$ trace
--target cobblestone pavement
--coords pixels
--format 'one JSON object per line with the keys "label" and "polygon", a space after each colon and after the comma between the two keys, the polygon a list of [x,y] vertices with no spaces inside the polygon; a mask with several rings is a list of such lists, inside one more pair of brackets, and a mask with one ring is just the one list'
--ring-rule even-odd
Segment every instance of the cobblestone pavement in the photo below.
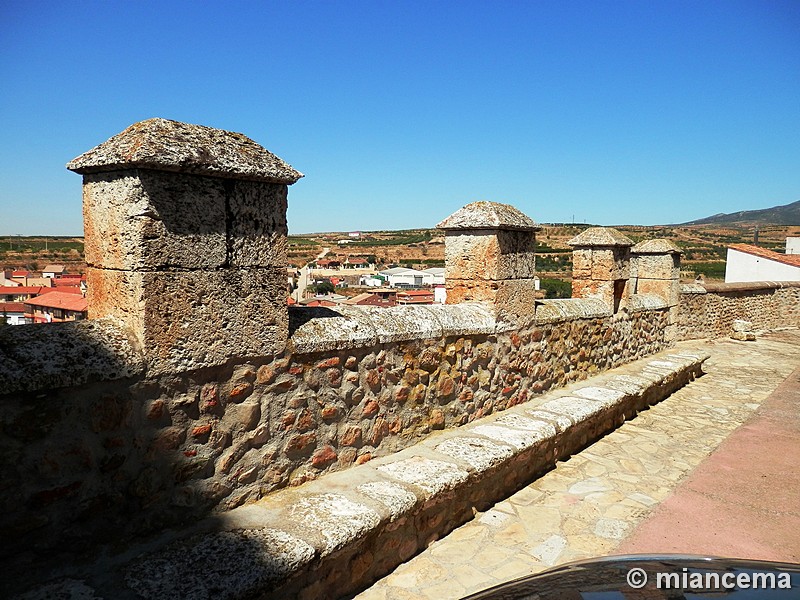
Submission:
{"label": "cobblestone pavement", "polygon": [[360,600],[458,598],[501,582],[534,573],[557,564],[614,553],[659,504],[666,500],[680,483],[734,431],[744,423],[770,394],[800,365],[800,330],[783,330],[763,335],[755,343],[726,340],[683,342],[677,346],[682,350],[700,348],[712,352],[703,376],[564,462],[541,478],[437,542],[356,597]]}

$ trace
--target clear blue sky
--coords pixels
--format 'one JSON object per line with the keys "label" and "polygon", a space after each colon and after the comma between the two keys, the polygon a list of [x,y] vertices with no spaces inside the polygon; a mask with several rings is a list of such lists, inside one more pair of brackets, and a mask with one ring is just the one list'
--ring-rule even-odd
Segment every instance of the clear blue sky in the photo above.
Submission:
{"label": "clear blue sky", "polygon": [[156,116],[243,132],[306,174],[289,192],[290,232],[429,227],[470,201],[487,199],[513,204],[539,222],[583,220],[605,225],[678,223],[716,213],[769,207],[800,200],[800,4],[797,0],[481,2],[466,1],[186,2],[50,2],[5,0],[0,7],[0,234],[81,235],[81,177],[66,170],[63,164],[139,120]]}

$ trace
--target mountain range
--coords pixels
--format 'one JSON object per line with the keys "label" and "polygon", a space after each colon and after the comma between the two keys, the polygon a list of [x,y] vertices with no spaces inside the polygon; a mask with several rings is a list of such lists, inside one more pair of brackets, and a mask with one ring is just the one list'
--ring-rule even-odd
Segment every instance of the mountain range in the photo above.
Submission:
{"label": "mountain range", "polygon": [[792,203],[765,209],[734,212],[729,214],[721,213],[708,217],[684,223],[682,225],[717,225],[747,223],[785,225],[800,225],[800,200]]}

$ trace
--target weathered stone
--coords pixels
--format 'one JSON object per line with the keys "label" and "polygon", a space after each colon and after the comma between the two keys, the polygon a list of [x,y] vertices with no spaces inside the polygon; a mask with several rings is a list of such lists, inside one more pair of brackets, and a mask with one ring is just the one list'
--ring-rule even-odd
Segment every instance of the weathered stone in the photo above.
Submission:
{"label": "weathered stone", "polygon": [[229,393],[229,397],[232,402],[240,402],[246,398],[252,393],[253,389],[253,385],[250,383],[241,383],[236,385],[231,389]]}
{"label": "weathered stone", "polygon": [[191,436],[194,438],[201,438],[209,435],[212,429],[212,425],[209,423],[204,424],[196,426],[191,430]]}
{"label": "weathered stone", "polygon": [[337,460],[337,454],[334,448],[330,445],[326,445],[313,453],[311,461],[313,466],[320,469],[328,466]]}
{"label": "weathered stone", "polygon": [[239,404],[232,404],[227,406],[223,420],[223,425],[230,428],[238,427],[246,431],[252,429],[259,421],[261,414],[261,408],[259,403],[249,402]]}
{"label": "weathered stone", "polygon": [[236,180],[227,194],[228,206],[228,224],[229,264],[233,267],[285,267],[288,229],[286,220],[287,200],[287,186],[273,183]]}
{"label": "weathered stone", "polygon": [[242,134],[233,132],[158,118],[154,118],[136,123],[103,143],[67,163],[67,169],[83,174],[118,170],[125,167],[160,171],[192,173],[289,184],[296,182],[302,175],[276,156]]}
{"label": "weathered stone", "polygon": [[126,584],[142,598],[194,598],[198,600],[210,600],[221,596],[209,587],[210,580],[221,590],[225,590],[224,598],[246,597],[260,592],[310,563],[315,555],[313,547],[283,531],[272,529],[241,529],[233,531],[207,534],[174,544],[160,552],[148,555],[132,563],[125,573]]}
{"label": "weathered stone", "polygon": [[438,229],[449,230],[494,229],[524,231],[536,231],[541,228],[532,220],[512,205],[495,202],[479,201],[468,204],[437,224]]}
{"label": "weathered stone", "polygon": [[309,453],[312,448],[316,445],[316,432],[311,432],[307,433],[293,435],[286,443],[284,450],[288,455],[293,455]]}
{"label": "weathered stone", "polygon": [[337,356],[335,356],[319,362],[318,362],[316,366],[318,369],[325,370],[330,368],[339,366],[340,362],[340,358]]}
{"label": "weathered stone", "polygon": [[289,512],[292,520],[300,525],[319,532],[325,541],[325,546],[321,553],[322,558],[343,547],[349,542],[356,540],[380,523],[380,516],[373,510],[365,505],[354,502],[342,495],[329,493],[309,497],[301,499],[290,508]]}
{"label": "weathered stone", "polygon": [[379,408],[379,404],[374,400],[368,400],[365,404],[362,412],[362,416],[369,417],[374,415],[378,413]]}
{"label": "weathered stone", "polygon": [[443,429],[445,426],[445,417],[444,412],[440,409],[433,409],[430,415],[429,422],[432,429]]}
{"label": "weathered stone", "polygon": [[285,286],[285,269],[170,272],[132,272],[89,268],[88,273],[89,318],[113,316],[127,322],[150,359],[152,373],[185,371],[223,363],[233,354],[240,356],[261,356],[279,353],[284,347],[287,333],[286,308],[283,290]]}
{"label": "weathered stone", "polygon": [[460,436],[446,440],[435,447],[436,451],[451,457],[465,462],[479,471],[483,471],[499,463],[503,460],[513,455],[514,451],[511,447],[494,443],[484,439],[468,436]]}
{"label": "weathered stone", "polygon": [[445,398],[452,396],[455,390],[455,383],[452,377],[448,375],[444,374],[439,377],[437,384],[437,392],[440,397]]}
{"label": "weathered stone", "polygon": [[276,375],[274,369],[267,365],[262,365],[257,371],[256,381],[260,384],[268,384],[274,381]]}
{"label": "weathered stone", "polygon": [[128,170],[93,174],[84,176],[83,199],[86,263],[92,267],[132,271],[157,270],[168,268],[211,269],[222,267],[227,259],[224,179],[144,170]]}
{"label": "weathered stone", "polygon": [[380,481],[382,482],[371,482],[360,485],[356,488],[358,492],[378,501],[389,509],[390,519],[394,520],[412,508],[417,502],[416,496],[411,492],[399,484]]}
{"label": "weathered stone", "polygon": [[327,405],[322,409],[321,414],[322,418],[329,421],[337,418],[339,414],[339,410],[337,406],[333,405]]}
{"label": "weathered stone", "polygon": [[532,278],[535,273],[535,236],[529,231],[484,231],[453,232],[446,237],[445,260],[445,278],[481,280],[493,280],[524,278]]}
{"label": "weathered stone", "polygon": [[377,467],[381,472],[400,481],[414,485],[426,491],[429,495],[436,494],[452,489],[467,480],[469,473],[453,463],[429,459],[422,457],[416,456],[411,458],[396,461]]}
{"label": "weathered stone", "polygon": [[361,445],[362,435],[362,431],[360,427],[355,425],[349,425],[340,436],[340,444],[344,446],[353,446],[357,447]]}
{"label": "weathered stone", "polygon": [[389,426],[387,421],[382,417],[377,417],[374,423],[368,439],[369,446],[377,447],[383,439],[389,432]]}

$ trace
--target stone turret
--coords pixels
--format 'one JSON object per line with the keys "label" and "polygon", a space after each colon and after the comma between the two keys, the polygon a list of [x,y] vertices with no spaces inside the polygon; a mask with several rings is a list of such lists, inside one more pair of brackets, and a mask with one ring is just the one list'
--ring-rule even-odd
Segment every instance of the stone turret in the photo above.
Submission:
{"label": "stone turret", "polygon": [[289,330],[285,293],[286,285],[287,189],[303,175],[243,134],[162,119],[150,119],[135,124],[67,164],[67,168],[83,175],[83,205],[89,310],[89,318],[111,316],[122,320],[148,357],[151,372],[187,370],[224,363],[228,358],[271,355],[283,351]]}
{"label": "stone turret", "polygon": [[670,241],[661,239],[654,239],[640,242],[631,248],[631,277],[634,293],[655,295],[663,299],[670,308],[668,327],[666,335],[668,339],[673,339],[676,334],[675,330],[678,316],[678,306],[680,298],[680,271],[682,251]]}
{"label": "stone turret", "polygon": [[616,313],[619,309],[624,308],[631,293],[629,284],[630,274],[630,249],[634,242],[613,228],[596,227],[585,230],[567,243],[573,247],[573,268],[572,297],[577,298],[597,298],[602,300]]}
{"label": "stone turret", "polygon": [[447,304],[453,304],[469,301],[487,301],[493,303],[498,317],[513,320],[533,316],[535,304],[535,234],[540,228],[536,223],[513,206],[499,203],[482,201],[468,204],[439,223],[437,227],[445,231],[445,283],[447,291]]}

